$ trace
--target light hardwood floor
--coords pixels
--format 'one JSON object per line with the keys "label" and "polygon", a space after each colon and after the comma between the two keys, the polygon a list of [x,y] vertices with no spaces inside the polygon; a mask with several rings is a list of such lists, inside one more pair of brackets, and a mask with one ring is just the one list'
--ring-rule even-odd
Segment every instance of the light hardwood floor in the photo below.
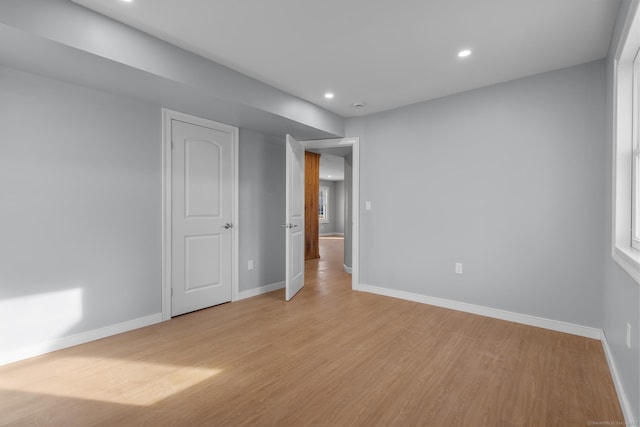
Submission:
{"label": "light hardwood floor", "polygon": [[288,304],[282,291],[185,315],[171,321],[5,366],[0,368],[0,425],[53,426],[200,426],[584,426],[591,422],[623,422],[622,416],[602,349],[598,341],[381,296],[350,291],[350,276],[342,271],[341,239],[321,239],[321,258],[307,262],[305,288]]}

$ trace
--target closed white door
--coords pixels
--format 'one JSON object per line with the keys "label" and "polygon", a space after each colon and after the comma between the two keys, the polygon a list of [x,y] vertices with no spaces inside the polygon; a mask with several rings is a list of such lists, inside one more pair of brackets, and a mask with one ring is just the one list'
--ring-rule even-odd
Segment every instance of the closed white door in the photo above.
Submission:
{"label": "closed white door", "polygon": [[286,231],[286,256],[285,297],[288,302],[304,285],[304,239],[305,235],[304,222],[305,211],[304,196],[305,182],[304,184],[305,161],[303,145],[289,135],[286,135],[286,217],[284,226]]}
{"label": "closed white door", "polygon": [[233,150],[234,139],[237,135],[237,128],[221,124],[211,127],[203,126],[172,119],[171,124],[172,150],[172,194],[171,225],[172,251],[171,276],[172,284],[171,315],[175,316],[230,301],[232,294],[232,248]]}

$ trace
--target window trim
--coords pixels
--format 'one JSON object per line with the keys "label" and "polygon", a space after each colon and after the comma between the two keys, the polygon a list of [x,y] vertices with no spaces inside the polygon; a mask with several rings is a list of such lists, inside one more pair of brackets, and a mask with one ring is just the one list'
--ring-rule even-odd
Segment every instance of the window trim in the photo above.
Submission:
{"label": "window trim", "polygon": [[635,134],[634,129],[638,123],[634,119],[634,65],[637,53],[640,49],[640,18],[638,14],[638,3],[634,2],[626,21],[616,51],[613,62],[613,85],[612,98],[613,115],[612,138],[613,143],[612,170],[613,174],[612,203],[612,258],[640,285],[640,250],[633,248],[633,217],[635,213],[633,192],[635,188],[633,167]]}
{"label": "window trim", "polygon": [[640,213],[639,209],[640,205],[640,144],[639,140],[640,132],[638,128],[640,124],[640,46],[636,52],[633,63],[632,92],[633,97],[632,112],[632,140],[631,165],[632,171],[631,198],[631,247],[636,250],[640,250]]}
{"label": "window trim", "polygon": [[324,211],[324,219],[323,217],[319,215],[319,222],[322,223],[329,223],[330,221],[329,210],[329,194],[330,188],[327,186],[319,186],[319,193],[324,193],[325,206]]}

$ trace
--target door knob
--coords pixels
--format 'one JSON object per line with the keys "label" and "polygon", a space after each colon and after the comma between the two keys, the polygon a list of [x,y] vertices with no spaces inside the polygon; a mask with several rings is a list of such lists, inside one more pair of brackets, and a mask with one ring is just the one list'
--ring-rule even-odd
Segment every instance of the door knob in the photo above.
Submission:
{"label": "door knob", "polygon": [[289,229],[296,227],[299,227],[297,226],[299,225],[290,223],[288,224],[283,224],[282,227]]}
{"label": "door knob", "polygon": [[232,223],[227,223],[223,226],[225,229],[229,229],[233,227]]}

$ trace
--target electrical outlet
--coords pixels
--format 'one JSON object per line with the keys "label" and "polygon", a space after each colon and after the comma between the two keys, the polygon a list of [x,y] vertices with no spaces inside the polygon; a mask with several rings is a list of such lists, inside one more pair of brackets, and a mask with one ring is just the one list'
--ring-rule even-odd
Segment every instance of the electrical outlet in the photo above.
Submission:
{"label": "electrical outlet", "polygon": [[254,262],[253,260],[249,260],[248,263],[248,270],[253,270],[254,268]]}
{"label": "electrical outlet", "polygon": [[626,344],[629,349],[631,348],[631,327],[630,323],[627,323],[626,326]]}
{"label": "electrical outlet", "polygon": [[455,273],[458,274],[463,274],[462,263],[456,263],[455,266]]}

